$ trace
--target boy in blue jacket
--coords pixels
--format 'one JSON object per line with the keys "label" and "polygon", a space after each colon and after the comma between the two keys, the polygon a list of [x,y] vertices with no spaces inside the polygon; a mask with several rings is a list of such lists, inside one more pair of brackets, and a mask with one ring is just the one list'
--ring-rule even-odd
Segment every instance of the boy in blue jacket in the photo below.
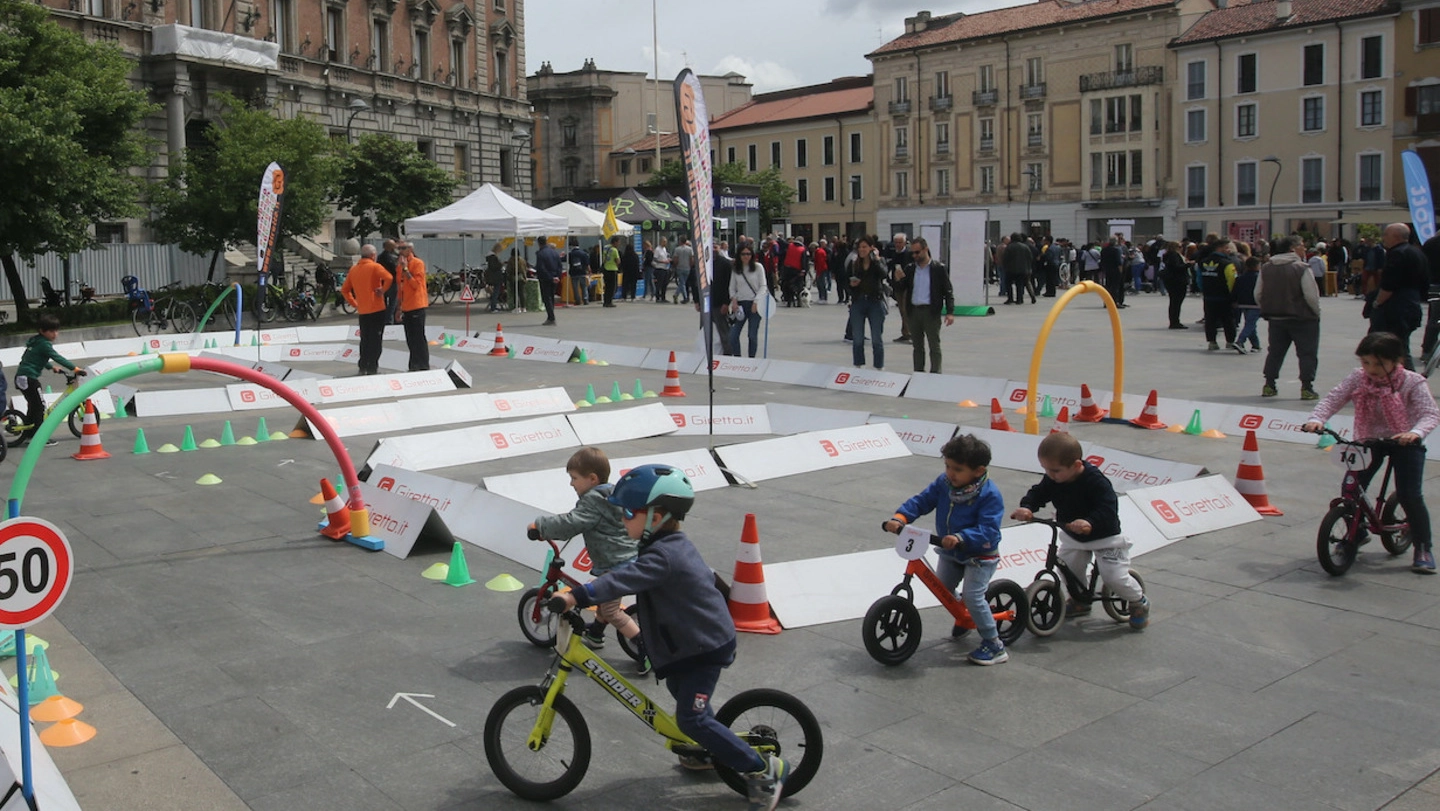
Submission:
{"label": "boy in blue jacket", "polygon": [[[887,531],[898,534],[904,526],[933,511],[936,515],[936,534],[942,536],[937,577],[953,593],[963,578],[964,585],[961,596],[981,636],[981,644],[967,656],[973,664],[988,666],[1008,662],[1008,653],[998,636],[996,623],[986,598],[988,585],[998,565],[1004,504],[999,488],[988,479],[987,470],[992,456],[987,443],[969,434],[952,438],[941,450],[946,470],[924,490],[904,503],[883,526]],[[952,637],[961,638],[967,630],[957,625],[952,631]]]}

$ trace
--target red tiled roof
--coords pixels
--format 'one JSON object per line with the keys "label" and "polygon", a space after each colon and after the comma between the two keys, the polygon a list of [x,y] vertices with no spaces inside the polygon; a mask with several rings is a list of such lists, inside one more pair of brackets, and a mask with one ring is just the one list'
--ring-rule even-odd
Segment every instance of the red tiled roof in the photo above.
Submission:
{"label": "red tiled roof", "polygon": [[1277,19],[1276,0],[1269,0],[1213,10],[1204,15],[1187,31],[1175,40],[1173,44],[1186,44],[1313,24],[1380,13],[1394,9],[1391,0],[1291,0],[1291,15],[1284,19]]}
{"label": "red tiled roof", "polygon": [[[656,147],[656,135],[648,134],[637,140],[621,146],[610,153],[613,155],[622,154],[626,148],[634,149],[637,153],[653,152]],[[679,149],[679,136],[674,133],[662,133],[659,137],[661,151]]]}
{"label": "red tiled roof", "polygon": [[788,120],[799,120],[867,112],[873,104],[874,88],[868,84],[862,87],[849,87],[833,90],[819,90],[813,93],[797,93],[793,91],[784,91],[757,97],[749,102],[714,119],[711,124],[711,131],[733,129]]}
{"label": "red tiled roof", "polygon": [[1173,7],[1177,0],[1085,0],[1081,2],[1065,2],[1061,0],[1040,0],[1040,2],[974,14],[961,13],[930,18],[924,31],[902,35],[872,52],[869,56],[882,55],[901,51],[985,38],[1026,30],[1069,24],[1087,20],[1151,9]]}

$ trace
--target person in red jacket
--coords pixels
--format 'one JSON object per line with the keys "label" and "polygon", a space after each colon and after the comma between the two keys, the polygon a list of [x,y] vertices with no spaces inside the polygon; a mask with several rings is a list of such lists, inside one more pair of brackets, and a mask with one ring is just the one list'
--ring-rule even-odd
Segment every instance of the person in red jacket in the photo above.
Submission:
{"label": "person in red jacket", "polygon": [[397,275],[400,286],[399,304],[401,312],[401,318],[409,354],[408,371],[427,371],[429,367],[428,344],[425,333],[425,322],[429,299],[424,262],[414,255],[413,244],[406,242],[399,246],[400,258],[397,268]]}
{"label": "person in red jacket", "polygon": [[803,283],[806,252],[802,237],[794,236],[784,251],[784,257],[781,272],[781,285],[782,295],[785,306],[790,307],[800,306],[799,296]]}
{"label": "person in red jacket", "polygon": [[829,256],[827,248],[828,244],[825,239],[821,239],[818,244],[813,246],[813,262],[815,277],[815,284],[819,294],[819,301],[828,303],[828,296],[830,285],[830,279],[828,273],[828,266]]}
{"label": "person in red jacket", "polygon": [[341,289],[342,296],[359,312],[360,344],[358,366],[360,375],[372,375],[377,373],[384,328],[389,318],[384,292],[391,287],[393,277],[376,259],[376,248],[372,245],[364,245],[361,249],[361,258],[349,271]]}

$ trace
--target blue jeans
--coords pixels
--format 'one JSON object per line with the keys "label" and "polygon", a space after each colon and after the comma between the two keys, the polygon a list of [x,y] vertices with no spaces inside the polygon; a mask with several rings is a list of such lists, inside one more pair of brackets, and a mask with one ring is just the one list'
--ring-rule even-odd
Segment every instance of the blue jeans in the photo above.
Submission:
{"label": "blue jeans", "polygon": [[857,366],[865,366],[864,342],[865,338],[865,323],[869,322],[875,369],[884,369],[884,351],[883,326],[886,312],[882,301],[864,296],[859,296],[852,301],[850,309],[850,320],[853,354],[853,363]]}
{"label": "blue jeans", "polygon": [[666,686],[677,702],[675,714],[679,729],[705,748],[715,760],[742,774],[763,769],[766,765],[755,752],[715,718],[711,705],[714,690],[722,668],[717,665],[707,665],[672,673],[665,680]]}
{"label": "blue jeans", "polygon": [[989,583],[998,565],[998,558],[987,560],[973,559],[963,564],[945,555],[939,555],[938,560],[937,575],[943,584],[953,593],[963,578],[964,583],[961,597],[970,613],[979,634],[984,640],[994,640],[998,638],[997,626],[986,597]]}
{"label": "blue jeans", "polygon": [[754,302],[737,302],[746,316],[744,321],[730,323],[729,330],[729,345],[735,355],[740,356],[740,339],[742,328],[748,325],[748,349],[749,357],[754,358],[757,353],[759,328],[762,319],[759,313],[751,310]]}
{"label": "blue jeans", "polygon": [[1260,315],[1259,308],[1240,308],[1243,319],[1243,324],[1240,332],[1236,339],[1236,346],[1242,345],[1248,340],[1255,349],[1260,348],[1260,342],[1258,338],[1258,323]]}
{"label": "blue jeans", "polygon": [[1359,481],[1363,487],[1367,487],[1374,476],[1381,468],[1387,456],[1391,459],[1395,491],[1409,526],[1409,535],[1416,549],[1431,549],[1431,522],[1423,495],[1423,483],[1426,459],[1424,447],[1418,444],[1393,448],[1381,447],[1372,449],[1374,461],[1371,467],[1359,473]]}

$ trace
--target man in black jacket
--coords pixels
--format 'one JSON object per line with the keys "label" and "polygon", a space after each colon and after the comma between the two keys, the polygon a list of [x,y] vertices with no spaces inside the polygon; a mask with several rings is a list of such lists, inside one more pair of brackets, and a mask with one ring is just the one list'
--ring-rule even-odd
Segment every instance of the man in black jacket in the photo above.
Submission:
{"label": "man in black jacket", "polygon": [[[710,329],[714,334],[719,343],[722,355],[739,355],[738,348],[731,348],[729,341],[729,324],[722,309],[730,302],[730,282],[733,269],[733,263],[722,250],[720,242],[715,242],[712,251],[713,263],[709,277]],[[697,267],[688,280],[691,296],[697,312],[701,312],[701,301],[699,288],[699,281],[704,268],[697,255]]]}
{"label": "man in black jacket", "polygon": [[1110,293],[1118,308],[1125,308],[1124,300],[1125,293],[1124,253],[1121,247],[1122,239],[1117,235],[1108,240],[1105,246],[1100,253],[1100,272],[1104,285]]}
{"label": "man in black jacket", "polygon": [[1410,242],[1411,229],[1406,223],[1394,223],[1387,226],[1382,234],[1382,242],[1386,250],[1385,264],[1380,278],[1379,288],[1371,308],[1370,321],[1370,332],[1389,332],[1399,337],[1405,347],[1404,367],[1413,371],[1415,367],[1410,348],[1410,334],[1422,325],[1422,303],[1427,299],[1430,282],[1430,271],[1427,260],[1420,248]]}
{"label": "man in black jacket", "polygon": [[895,292],[897,298],[905,302],[913,353],[914,368],[915,372],[924,372],[926,367],[926,347],[928,343],[930,358],[930,373],[940,374],[942,359],[940,333],[942,319],[945,326],[953,325],[953,291],[947,267],[932,260],[926,238],[917,237],[909,243],[914,265],[904,277],[896,281]]}
{"label": "man in black jacket", "polygon": [[1426,318],[1426,324],[1422,340],[1422,355],[1427,362],[1436,348],[1437,334],[1440,330],[1440,301],[1433,301],[1440,293],[1440,234],[1436,234],[1425,242],[1422,249],[1429,267],[1429,298],[1433,300],[1429,303]]}

